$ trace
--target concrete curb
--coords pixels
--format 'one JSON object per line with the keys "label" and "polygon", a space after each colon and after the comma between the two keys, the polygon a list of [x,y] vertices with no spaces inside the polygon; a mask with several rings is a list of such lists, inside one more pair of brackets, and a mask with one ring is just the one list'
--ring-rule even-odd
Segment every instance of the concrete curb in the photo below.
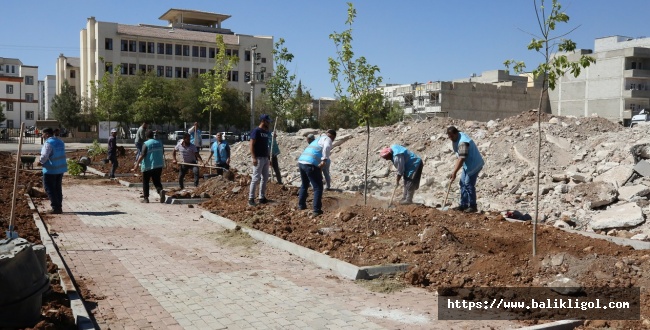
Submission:
{"label": "concrete curb", "polygon": [[585,322],[582,320],[564,320],[562,321],[558,321],[550,323],[543,324],[532,326],[520,328],[520,330],[543,330],[541,329],[548,330],[572,330],[579,326]]}
{"label": "concrete curb", "polygon": [[405,271],[409,265],[405,264],[397,264],[373,266],[359,267],[343,261],[279,238],[275,236],[248,227],[242,226],[231,220],[217,215],[207,211],[202,212],[203,217],[220,225],[228,229],[233,229],[237,226],[240,226],[242,231],[248,233],[252,238],[266,243],[273,247],[280,249],[302,258],[322,268],[331,270],[343,277],[354,280],[363,279],[372,279],[385,274],[392,274]]}
{"label": "concrete curb", "polygon": [[38,227],[42,242],[53,263],[57,265],[60,279],[60,284],[70,300],[70,306],[78,329],[95,329],[94,324],[91,319],[83,301],[76,289],[74,284],[74,280],[60,254],[37,210],[29,195],[25,194],[30,208],[33,212],[33,216],[36,226]]}
{"label": "concrete curb", "polygon": [[87,172],[98,175],[102,177],[106,177],[109,175],[107,174],[102,172],[92,167],[88,166],[87,167]]}
{"label": "concrete curb", "polygon": [[209,198],[175,198],[167,197],[166,202],[168,204],[197,204],[210,200]]}
{"label": "concrete curb", "polygon": [[560,228],[563,230],[570,233],[578,234],[589,237],[594,238],[606,240],[619,245],[625,246],[629,246],[637,250],[650,250],[650,242],[643,241],[617,237],[610,236],[597,234],[592,232],[588,232],[570,229]]}

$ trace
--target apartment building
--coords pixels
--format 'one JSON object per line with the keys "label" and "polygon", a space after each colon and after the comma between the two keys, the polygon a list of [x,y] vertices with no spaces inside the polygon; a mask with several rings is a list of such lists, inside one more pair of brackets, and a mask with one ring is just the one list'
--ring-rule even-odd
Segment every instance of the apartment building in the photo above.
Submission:
{"label": "apartment building", "polygon": [[8,128],[19,128],[22,122],[27,126],[34,126],[37,118],[38,108],[39,104],[38,99],[39,95],[38,84],[38,67],[25,65],[18,59],[0,57],[0,102],[3,106],[3,110],[6,120],[0,123],[0,126]]}
{"label": "apartment building", "polygon": [[596,39],[593,51],[584,49],[568,56],[570,60],[575,60],[584,54],[592,56],[596,59],[596,63],[581,71],[579,76],[566,75],[557,84],[555,90],[549,92],[552,112],[559,115],[588,116],[594,114],[616,121],[625,121],[642,109],[650,109],[650,37],[634,38],[622,36],[611,36]]}
{"label": "apartment building", "polygon": [[513,75],[504,70],[485,71],[480,75],[475,74],[470,77],[451,81],[430,81],[426,83],[418,83],[398,85],[394,84],[380,87],[387,101],[397,102],[403,107],[405,116],[417,118],[426,117],[449,117],[468,120],[486,121],[515,115],[527,110],[538,108],[541,89],[528,86],[528,77]]}
{"label": "apartment building", "polygon": [[[93,17],[88,18],[86,26],[80,33],[80,96],[90,96],[90,82],[100,80],[104,74],[113,72],[119,65],[122,75],[133,76],[141,72],[153,72],[159,76],[169,78],[187,78],[193,75],[208,72],[213,68],[216,54],[216,34],[223,35],[226,46],[226,54],[240,57],[238,65],[229,72],[229,85],[250,95],[252,78],[256,96],[264,90],[264,80],[272,73],[273,67],[272,53],[273,49],[273,37],[237,34],[223,27],[222,23],[232,16],[222,14],[191,10],[170,9],[159,18],[169,23],[164,26],[143,24],[135,25],[98,21]],[[57,86],[63,73],[57,70]]]}
{"label": "apartment building", "polygon": [[68,57],[61,53],[57,59],[56,66],[56,94],[60,94],[64,80],[67,80],[69,85],[74,88],[78,96],[81,96],[81,90],[80,59],[79,57]]}
{"label": "apartment building", "polygon": [[44,81],[44,99],[43,97],[44,113],[42,119],[49,120],[55,117],[52,111],[52,101],[56,93],[57,86],[56,81],[56,75],[47,75]]}

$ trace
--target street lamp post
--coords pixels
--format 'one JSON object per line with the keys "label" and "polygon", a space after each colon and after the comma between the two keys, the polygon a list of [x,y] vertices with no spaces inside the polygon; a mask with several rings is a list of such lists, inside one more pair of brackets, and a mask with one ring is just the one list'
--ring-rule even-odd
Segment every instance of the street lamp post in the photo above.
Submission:
{"label": "street lamp post", "polygon": [[255,68],[257,57],[256,48],[257,50],[257,45],[251,45],[251,71],[250,78],[249,82],[251,86],[250,99],[251,114],[250,123],[250,130],[253,130],[255,126],[254,111],[254,103],[255,81]]}

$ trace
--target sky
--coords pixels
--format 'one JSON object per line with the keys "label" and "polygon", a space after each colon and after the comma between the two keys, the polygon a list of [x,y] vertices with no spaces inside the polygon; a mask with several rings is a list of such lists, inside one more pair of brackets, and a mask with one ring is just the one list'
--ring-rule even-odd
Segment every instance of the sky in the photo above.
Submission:
{"label": "sky", "polygon": [[[87,18],[93,16],[99,21],[136,25],[140,23],[166,25],[159,17],[170,8],[194,9],[231,15],[221,26],[240,34],[273,36],[275,40],[285,38],[288,49],[295,57],[288,67],[314,97],[335,97],[328,69],[328,57],[334,57],[336,49],[329,35],[346,29],[347,1],[337,0],[176,0],[103,0],[28,0],[14,1],[4,0],[2,4],[3,17],[0,21],[0,57],[18,58],[26,65],[39,66],[39,79],[54,73],[58,54],[79,57],[79,33],[86,25]],[[508,59],[524,60],[531,70],[544,60],[541,55],[525,48],[539,30],[532,0],[366,0],[352,1],[358,13],[353,26],[353,49],[356,55],[365,56],[369,63],[379,66],[384,83],[400,84],[465,78],[489,70],[504,69],[503,62]],[[618,35],[636,38],[650,35],[647,22],[650,0],[561,0],[562,8],[570,17],[569,23],[557,25],[557,35],[576,29],[568,35],[580,48],[593,49],[595,38]]]}

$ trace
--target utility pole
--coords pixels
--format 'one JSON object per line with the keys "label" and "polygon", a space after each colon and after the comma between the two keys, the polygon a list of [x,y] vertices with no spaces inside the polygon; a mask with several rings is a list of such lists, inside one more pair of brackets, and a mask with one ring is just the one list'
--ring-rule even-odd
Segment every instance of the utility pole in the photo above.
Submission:
{"label": "utility pole", "polygon": [[257,45],[251,45],[251,71],[250,78],[249,82],[251,86],[250,99],[251,116],[250,121],[250,130],[252,131],[256,125],[255,126],[254,103],[255,81],[255,68],[257,57],[256,48],[257,50]]}

